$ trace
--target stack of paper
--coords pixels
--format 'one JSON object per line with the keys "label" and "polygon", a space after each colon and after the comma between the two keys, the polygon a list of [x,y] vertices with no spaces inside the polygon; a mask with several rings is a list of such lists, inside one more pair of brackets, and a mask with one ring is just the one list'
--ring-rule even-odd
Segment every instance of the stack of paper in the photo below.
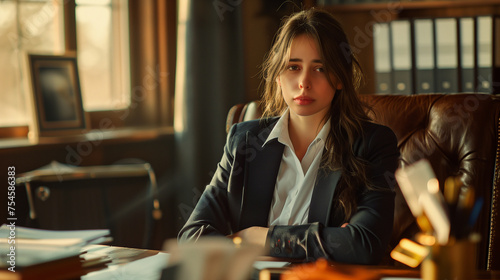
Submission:
{"label": "stack of paper", "polygon": [[63,279],[69,276],[77,276],[84,275],[80,258],[80,254],[83,246],[90,244],[97,244],[111,241],[109,230],[91,230],[59,231],[35,229],[5,224],[0,227],[0,279]]}

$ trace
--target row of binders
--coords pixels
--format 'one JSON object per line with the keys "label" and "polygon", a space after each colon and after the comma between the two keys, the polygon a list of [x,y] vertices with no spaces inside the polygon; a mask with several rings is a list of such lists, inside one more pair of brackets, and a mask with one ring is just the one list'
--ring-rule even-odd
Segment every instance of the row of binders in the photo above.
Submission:
{"label": "row of binders", "polygon": [[477,92],[496,94],[500,93],[500,16],[488,15],[486,16],[451,18],[421,18],[375,23],[373,28],[374,50],[374,60],[376,79],[376,93],[383,94],[403,94]]}

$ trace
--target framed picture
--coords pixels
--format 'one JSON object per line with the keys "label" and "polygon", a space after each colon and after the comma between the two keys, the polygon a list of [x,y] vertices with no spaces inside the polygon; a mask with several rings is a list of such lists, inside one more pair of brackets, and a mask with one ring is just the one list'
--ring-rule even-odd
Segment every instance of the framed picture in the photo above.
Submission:
{"label": "framed picture", "polygon": [[62,55],[57,56],[53,55],[28,54],[29,69],[31,74],[31,87],[33,95],[32,101],[32,105],[34,117],[32,121],[32,128],[30,132],[34,133],[36,138],[40,137],[61,136],[85,132],[88,128],[88,121],[83,106],[78,71],[76,55],[72,54]]}

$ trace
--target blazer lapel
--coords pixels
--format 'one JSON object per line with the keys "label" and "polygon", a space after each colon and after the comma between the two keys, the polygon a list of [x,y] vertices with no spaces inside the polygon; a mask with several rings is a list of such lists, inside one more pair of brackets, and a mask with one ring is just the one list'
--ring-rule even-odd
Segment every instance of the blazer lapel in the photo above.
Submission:
{"label": "blazer lapel", "polygon": [[[246,138],[244,171],[245,175],[240,215],[239,220],[239,230],[253,226],[262,226],[267,227],[268,223],[268,218],[280,165],[284,149],[284,145],[280,143],[275,139],[270,141],[264,146],[262,146],[274,125],[271,125],[257,135],[248,132]],[[330,216],[334,193],[341,175],[341,171],[327,171],[320,169],[318,173],[310,204],[308,222],[320,222],[327,226]]]}
{"label": "blazer lapel", "polygon": [[325,171],[324,169],[320,169],[318,172],[316,185],[315,185],[312,196],[310,206],[308,220],[309,223],[315,222],[319,222],[326,226],[330,217],[331,209],[333,200],[333,196],[341,175],[341,171]]}
{"label": "blazer lapel", "polygon": [[272,128],[270,127],[257,136],[249,132],[247,133],[246,146],[245,181],[245,185],[243,189],[243,198],[240,215],[239,226],[240,230],[251,226],[262,226],[266,227],[268,224],[268,218],[275,187],[277,177],[283,152],[284,146],[275,139],[271,140],[265,146],[261,146],[267,138]]}

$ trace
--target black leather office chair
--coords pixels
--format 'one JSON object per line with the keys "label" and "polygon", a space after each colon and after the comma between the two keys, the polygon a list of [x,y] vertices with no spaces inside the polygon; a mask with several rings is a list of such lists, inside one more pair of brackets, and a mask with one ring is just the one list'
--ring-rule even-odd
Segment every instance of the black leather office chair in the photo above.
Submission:
{"label": "black leather office chair", "polygon": [[[409,165],[423,158],[429,159],[438,179],[442,184],[448,176],[458,176],[465,186],[473,187],[477,195],[483,197],[484,205],[474,230],[482,235],[477,247],[477,269],[500,270],[500,131],[500,99],[495,96],[486,94],[432,94],[406,96],[388,95],[361,95],[361,99],[371,106],[373,110],[370,114],[374,121],[390,127],[396,134],[401,155],[400,166]],[[396,193],[395,220],[391,246],[395,247],[402,237],[412,238],[418,230],[415,221],[398,187]],[[259,118],[262,112],[257,101],[245,104],[238,104],[231,108],[228,114],[226,127],[228,132],[233,123]]]}

